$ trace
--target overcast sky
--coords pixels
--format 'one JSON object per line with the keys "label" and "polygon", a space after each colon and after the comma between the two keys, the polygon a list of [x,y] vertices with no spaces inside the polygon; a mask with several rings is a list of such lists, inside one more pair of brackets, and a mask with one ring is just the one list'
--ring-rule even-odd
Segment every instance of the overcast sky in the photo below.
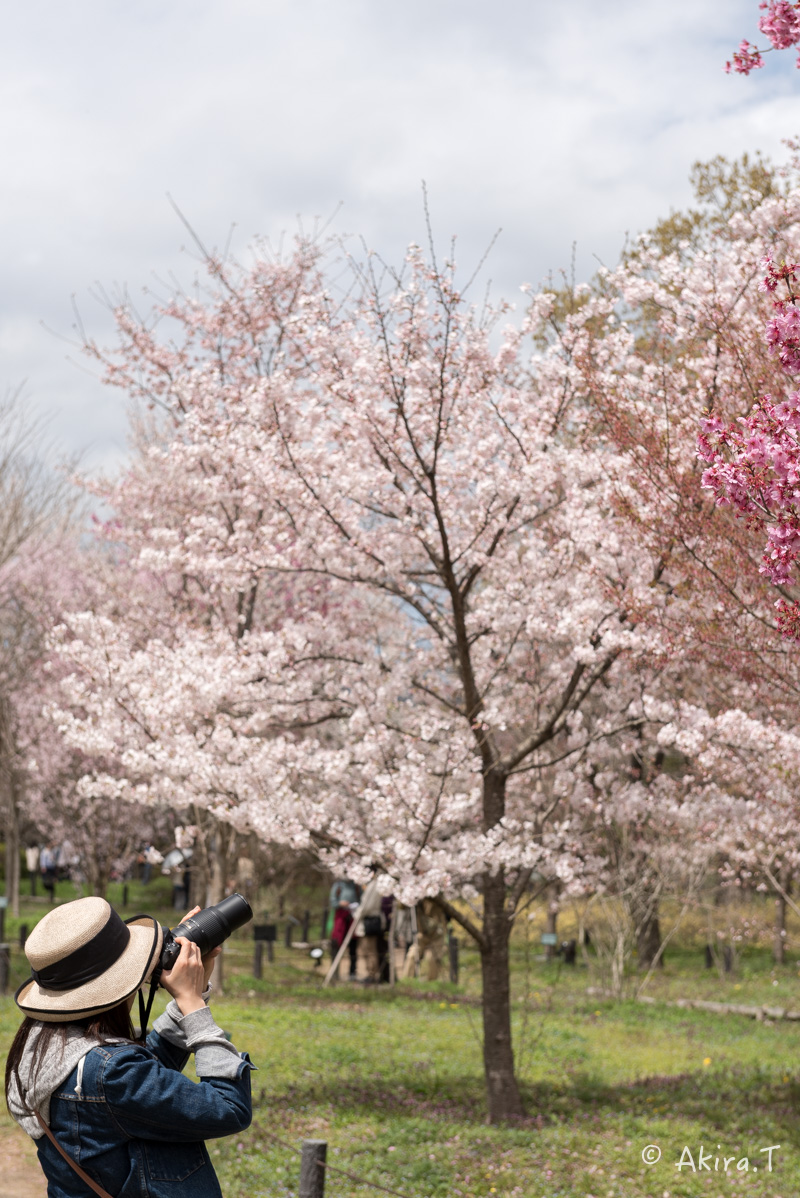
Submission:
{"label": "overcast sky", "polygon": [[613,265],[627,232],[635,233],[689,200],[688,171],[695,160],[759,149],[780,159],[782,138],[800,133],[800,80],[792,54],[769,55],[766,68],[747,79],[725,76],[721,66],[744,35],[756,41],[757,0],[406,0],[391,5],[380,0],[70,0],[4,1],[0,59],[0,200],[3,230],[0,281],[0,383],[5,391],[23,384],[30,403],[48,414],[52,436],[95,469],[121,462],[126,446],[124,398],[99,386],[69,347],[46,329],[71,335],[73,294],[89,331],[107,336],[107,315],[91,296],[93,284],[126,285],[135,298],[152,279],[172,271],[189,281],[195,268],[182,249],[187,237],[165,197],[170,192],[207,244],[222,245],[235,222],[234,248],[243,250],[252,236],[294,229],[297,217],[329,216],[342,204],[334,225],[339,232],[363,234],[370,247],[396,259],[409,241],[424,238],[420,180],[427,180],[435,229],[443,244],[458,234],[458,262],[471,269],[498,226],[504,230],[487,267],[496,291],[514,298],[521,281],[537,282],[568,264],[575,240],[579,275],[589,275],[597,257]]}

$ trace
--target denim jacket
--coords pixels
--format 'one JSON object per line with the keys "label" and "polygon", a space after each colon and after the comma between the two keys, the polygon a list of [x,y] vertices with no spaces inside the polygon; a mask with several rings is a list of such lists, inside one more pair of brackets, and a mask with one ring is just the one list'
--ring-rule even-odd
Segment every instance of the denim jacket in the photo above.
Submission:
{"label": "denim jacket", "polygon": [[[93,1046],[50,1097],[49,1126],[60,1144],[93,1179],[116,1198],[222,1198],[221,1190],[203,1140],[243,1131],[251,1122],[250,1061],[226,1043],[208,1008],[183,1017],[172,1002],[147,1037],[147,1047],[128,1043]],[[37,1140],[37,1152],[48,1181],[48,1198],[96,1198],[44,1135]],[[194,1046],[199,1085],[181,1073]]]}

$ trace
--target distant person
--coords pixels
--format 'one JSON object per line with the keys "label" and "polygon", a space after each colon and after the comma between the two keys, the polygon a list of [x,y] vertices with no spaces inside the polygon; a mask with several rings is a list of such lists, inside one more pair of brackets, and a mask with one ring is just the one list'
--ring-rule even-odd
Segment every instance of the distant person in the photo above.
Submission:
{"label": "distant person", "polygon": [[354,882],[348,879],[336,879],[332,885],[329,897],[329,905],[331,910],[335,911],[338,907],[342,900],[348,904],[358,903],[362,892],[360,886]]}
{"label": "distant person", "polygon": [[395,916],[394,939],[396,958],[396,969],[399,977],[404,978],[416,976],[416,967],[418,958],[415,944],[416,926],[414,908],[402,906],[398,904],[395,909]]}
{"label": "distant person", "polygon": [[159,866],[164,860],[163,856],[153,845],[148,843],[145,847],[141,855],[140,859],[142,867],[141,878],[143,884],[147,885],[151,879],[153,866]]}
{"label": "distant person", "polygon": [[39,856],[39,866],[43,887],[47,891],[50,903],[54,902],[57,873],[57,852],[53,843],[49,841],[42,849]]}
{"label": "distant person", "polygon": [[29,879],[31,896],[36,896],[36,881],[39,870],[39,848],[35,844],[26,848],[25,853],[26,863],[26,867]]}
{"label": "distant person", "polygon": [[433,899],[426,898],[417,906],[418,948],[421,974],[431,981],[438,980],[445,951],[447,927],[445,914]]}
{"label": "distant person", "polygon": [[[332,959],[335,959],[342,945],[353,922],[353,915],[348,902],[342,899],[336,908],[334,915],[331,942]],[[351,979],[355,978],[357,969],[357,938],[352,936],[348,945],[349,961],[349,975]]]}
{"label": "distant person", "polygon": [[81,859],[72,842],[67,838],[55,849],[56,863],[56,876],[59,881],[75,878],[82,877]]}
{"label": "distant person", "polygon": [[386,920],[381,908],[381,895],[375,889],[366,902],[362,899],[361,913],[354,933],[358,941],[357,950],[358,974],[367,983],[377,983],[380,979],[379,939],[384,936],[386,929]]}

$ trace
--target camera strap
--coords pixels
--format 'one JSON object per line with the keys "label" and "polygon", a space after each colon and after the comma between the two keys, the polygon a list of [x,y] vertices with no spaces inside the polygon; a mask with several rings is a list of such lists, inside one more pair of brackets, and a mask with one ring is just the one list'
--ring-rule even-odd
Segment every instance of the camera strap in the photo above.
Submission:
{"label": "camera strap", "polygon": [[147,1027],[156,992],[158,988],[162,970],[158,966],[151,977],[149,995],[146,1004],[144,998],[141,987],[138,993],[138,997],[140,1028],[139,1038],[142,1043],[146,1042],[147,1031]]}
{"label": "camera strap", "polygon": [[100,1198],[113,1198],[110,1194],[90,1177],[73,1158],[61,1145],[39,1112],[37,1111],[36,1116],[44,1132],[64,1159],[80,1177],[85,1184]]}

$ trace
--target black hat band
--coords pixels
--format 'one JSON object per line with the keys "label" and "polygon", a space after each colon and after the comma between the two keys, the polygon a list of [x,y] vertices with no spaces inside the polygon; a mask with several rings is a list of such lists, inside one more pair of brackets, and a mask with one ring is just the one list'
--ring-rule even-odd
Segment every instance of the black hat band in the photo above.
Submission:
{"label": "black hat band", "polygon": [[70,954],[39,971],[31,969],[32,976],[39,986],[47,990],[62,991],[75,989],[102,976],[122,955],[130,942],[130,930],[115,911],[111,909],[109,918],[104,926],[90,940]]}

